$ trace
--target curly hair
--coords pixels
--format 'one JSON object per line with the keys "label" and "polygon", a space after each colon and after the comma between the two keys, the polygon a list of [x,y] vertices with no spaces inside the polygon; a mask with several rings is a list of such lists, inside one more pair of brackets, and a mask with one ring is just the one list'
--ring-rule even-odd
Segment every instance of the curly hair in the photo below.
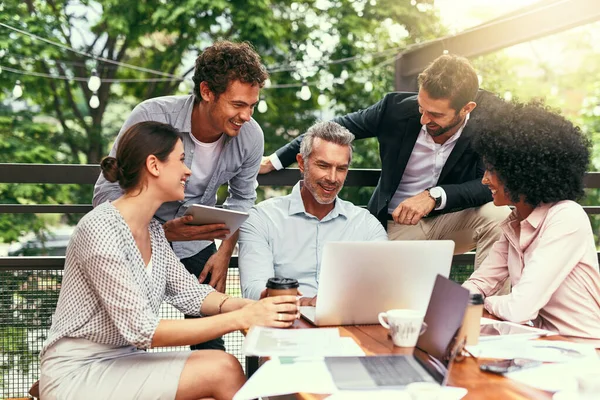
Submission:
{"label": "curly hair", "polygon": [[197,58],[195,62],[195,71],[193,76],[195,101],[200,102],[202,98],[200,92],[200,85],[203,81],[207,83],[210,90],[215,94],[216,98],[227,90],[229,83],[236,80],[254,85],[258,85],[262,88],[268,76],[266,69],[262,64],[260,57],[248,42],[236,43],[228,41],[218,41],[211,46],[205,49]]}
{"label": "curly hair", "polygon": [[563,200],[577,200],[584,194],[584,176],[589,164],[591,143],[581,130],[556,112],[547,107],[540,101],[534,101],[527,104],[507,104],[503,107],[494,109],[479,124],[479,135],[474,138],[473,147],[483,158],[487,168],[495,172],[513,203],[518,203],[522,195],[526,204],[536,207],[542,203],[552,203]]}

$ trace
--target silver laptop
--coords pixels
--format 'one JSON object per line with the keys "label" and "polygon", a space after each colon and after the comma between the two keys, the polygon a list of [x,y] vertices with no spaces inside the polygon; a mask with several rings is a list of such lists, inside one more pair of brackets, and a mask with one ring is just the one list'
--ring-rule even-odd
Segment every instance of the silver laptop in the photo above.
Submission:
{"label": "silver laptop", "polygon": [[431,295],[435,279],[438,274],[448,278],[454,249],[454,242],[449,240],[442,241],[394,241],[372,242],[328,242],[324,247],[320,273],[316,307],[300,307],[301,315],[314,325],[321,326],[353,325],[360,324],[377,324],[379,312],[400,308],[407,308],[425,311]]}
{"label": "silver laptop", "polygon": [[396,355],[353,357],[335,357],[325,358],[325,362],[337,387],[341,390],[365,390],[381,388],[402,388],[413,382],[430,382],[442,385],[446,384],[455,355],[462,347],[461,343],[457,344],[454,340],[462,323],[463,318],[470,296],[469,291],[444,277],[438,276],[435,281],[435,285],[424,320],[429,328],[420,336],[413,355]]}

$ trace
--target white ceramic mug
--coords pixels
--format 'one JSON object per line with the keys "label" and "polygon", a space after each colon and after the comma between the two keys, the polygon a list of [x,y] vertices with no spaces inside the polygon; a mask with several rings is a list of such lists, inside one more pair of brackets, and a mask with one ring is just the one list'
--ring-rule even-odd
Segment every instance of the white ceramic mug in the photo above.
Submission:
{"label": "white ceramic mug", "polygon": [[427,324],[423,322],[424,313],[420,311],[407,309],[394,309],[379,314],[378,319],[381,325],[390,331],[391,337],[394,344],[399,347],[415,347],[419,336],[427,330]]}

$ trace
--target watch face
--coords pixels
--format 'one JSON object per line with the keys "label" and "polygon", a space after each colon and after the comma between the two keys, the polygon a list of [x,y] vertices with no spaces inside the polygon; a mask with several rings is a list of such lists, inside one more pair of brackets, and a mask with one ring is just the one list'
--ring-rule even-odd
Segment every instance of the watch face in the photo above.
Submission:
{"label": "watch face", "polygon": [[434,187],[434,188],[429,189],[430,195],[435,198],[440,198],[442,195],[441,190],[438,188]]}

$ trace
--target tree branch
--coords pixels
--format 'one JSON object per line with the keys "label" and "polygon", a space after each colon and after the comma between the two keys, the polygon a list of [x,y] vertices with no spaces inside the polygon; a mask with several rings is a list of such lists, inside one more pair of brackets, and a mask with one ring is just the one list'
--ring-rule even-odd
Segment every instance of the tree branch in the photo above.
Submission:
{"label": "tree branch", "polygon": [[[56,115],[63,129],[65,143],[70,147],[71,153],[75,155],[76,158],[78,153],[79,155],[80,149],[76,142],[75,138],[73,136],[72,132],[67,125],[65,117],[62,111],[58,92],[58,88],[54,79],[49,79],[48,82],[53,94],[53,104]],[[48,74],[50,73],[49,69],[44,61],[40,62],[43,71]]]}
{"label": "tree branch", "polygon": [[[69,106],[70,106],[76,118],[80,123],[86,130],[88,129],[88,125],[87,125],[83,116],[80,112],[74,100],[68,79],[64,81],[65,92]],[[61,64],[57,63],[56,65],[61,75],[66,75],[65,71]]]}
{"label": "tree branch", "polygon": [[35,8],[32,0],[25,0],[26,6],[27,4],[28,13],[31,15],[35,13]]}
{"label": "tree branch", "polygon": [[[123,59],[125,55],[126,51],[128,47],[128,42],[125,38],[125,40],[123,40],[123,44],[117,53],[112,55],[114,55],[114,60],[119,61]],[[116,50],[116,41],[113,49],[113,53],[114,53],[114,50]]]}
{"label": "tree branch", "polygon": [[[108,36],[108,37],[100,53],[99,54],[104,57],[107,50],[108,49],[112,46],[115,39]],[[110,57],[107,53],[106,58],[110,58]]]}
{"label": "tree branch", "polygon": [[[92,53],[93,51],[93,49],[98,41],[102,36],[102,34],[97,34],[99,35],[96,35],[93,41],[87,48],[85,52],[88,53]],[[105,27],[105,24],[104,24],[100,27],[100,31],[103,31]]]}
{"label": "tree branch", "polygon": [[191,67],[182,74],[183,77],[187,76],[189,73],[195,70],[195,65]]}
{"label": "tree branch", "polygon": [[[85,66],[85,61],[77,56],[73,56],[71,59],[76,61],[80,60],[83,62],[79,63],[73,64],[74,76],[85,76],[90,75]],[[86,100],[88,102],[91,96],[91,93],[87,87],[87,81],[76,81],[76,83],[82,91]]]}
{"label": "tree branch", "polygon": [[[164,93],[164,95],[172,94],[176,91],[175,90],[179,85],[181,81],[173,81],[169,82],[165,82]],[[176,70],[179,65],[179,62],[175,63],[174,62],[168,72],[170,74],[174,74]]]}

